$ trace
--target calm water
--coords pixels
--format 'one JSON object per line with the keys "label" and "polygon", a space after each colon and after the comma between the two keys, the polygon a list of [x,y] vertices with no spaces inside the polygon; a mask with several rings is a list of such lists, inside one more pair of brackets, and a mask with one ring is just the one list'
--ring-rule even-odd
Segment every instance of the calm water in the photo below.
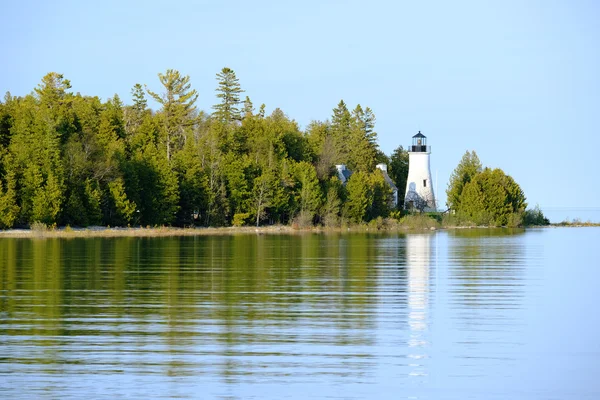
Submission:
{"label": "calm water", "polygon": [[600,293],[599,228],[551,228],[536,230],[469,230],[408,235],[322,235],[276,236],[258,235],[168,238],[54,239],[0,239],[0,399],[154,398],[282,398],[531,399],[600,399]]}

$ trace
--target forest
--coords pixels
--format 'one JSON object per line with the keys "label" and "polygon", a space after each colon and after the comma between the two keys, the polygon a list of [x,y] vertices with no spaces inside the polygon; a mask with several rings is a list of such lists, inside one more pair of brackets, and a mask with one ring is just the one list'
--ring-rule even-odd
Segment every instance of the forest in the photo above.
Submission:
{"label": "forest", "polygon": [[[69,80],[57,72],[47,73],[31,94],[21,97],[7,93],[0,105],[0,228],[26,227],[34,223],[67,226],[213,226],[285,224],[338,226],[343,223],[361,223],[390,214],[391,192],[376,164],[388,163],[389,174],[398,186],[401,205],[408,168],[408,153],[400,145],[389,158],[378,149],[374,110],[359,105],[349,108],[342,99],[335,107],[329,120],[312,122],[303,130],[278,107],[267,116],[264,103],[256,108],[244,91],[234,71],[228,67],[216,73],[216,97],[211,112],[199,111],[195,104],[199,94],[193,88],[189,77],[171,69],[159,74],[157,83],[133,85],[128,106],[117,95],[107,100],[72,92]],[[342,185],[335,172],[335,164],[345,164],[353,173],[346,185]],[[157,111],[150,108],[149,99],[158,104]]]}

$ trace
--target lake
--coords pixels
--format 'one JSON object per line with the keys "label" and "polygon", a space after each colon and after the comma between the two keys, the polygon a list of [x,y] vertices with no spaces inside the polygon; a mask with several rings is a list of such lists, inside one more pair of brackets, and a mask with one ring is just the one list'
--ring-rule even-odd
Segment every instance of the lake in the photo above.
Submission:
{"label": "lake", "polygon": [[522,230],[454,230],[417,234],[325,234],[209,236],[160,238],[0,239],[0,399],[158,398],[291,399],[321,398],[438,399],[600,399],[600,255],[600,228],[546,228]]}

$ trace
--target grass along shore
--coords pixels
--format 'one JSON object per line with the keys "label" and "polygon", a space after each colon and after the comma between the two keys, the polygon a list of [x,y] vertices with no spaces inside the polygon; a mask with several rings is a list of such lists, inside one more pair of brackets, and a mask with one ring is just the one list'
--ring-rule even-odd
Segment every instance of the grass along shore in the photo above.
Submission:
{"label": "grass along shore", "polygon": [[[310,233],[361,232],[392,232],[425,231],[444,229],[499,228],[495,226],[479,226],[474,224],[464,223],[438,215],[424,214],[405,215],[401,219],[387,218],[378,218],[367,223],[359,224],[342,224],[336,227],[286,225],[281,225],[230,227],[193,227],[183,228],[163,226],[157,227],[107,227],[97,226],[72,228],[68,226],[64,227],[49,227],[41,223],[33,224],[30,229],[22,229],[0,230],[0,237],[23,238],[39,238],[118,237],[155,237],[252,234],[287,234]],[[587,221],[572,220],[549,224],[548,227],[600,227],[600,223]]]}

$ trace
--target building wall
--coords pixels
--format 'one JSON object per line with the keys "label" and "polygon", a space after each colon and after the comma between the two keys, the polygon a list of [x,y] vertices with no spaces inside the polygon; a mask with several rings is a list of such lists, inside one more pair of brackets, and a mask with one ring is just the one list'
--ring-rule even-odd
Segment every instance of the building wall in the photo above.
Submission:
{"label": "building wall", "polygon": [[405,196],[405,207],[410,208],[410,202],[425,201],[427,204],[424,211],[436,211],[436,205],[430,168],[430,153],[426,152],[409,152],[409,171]]}

